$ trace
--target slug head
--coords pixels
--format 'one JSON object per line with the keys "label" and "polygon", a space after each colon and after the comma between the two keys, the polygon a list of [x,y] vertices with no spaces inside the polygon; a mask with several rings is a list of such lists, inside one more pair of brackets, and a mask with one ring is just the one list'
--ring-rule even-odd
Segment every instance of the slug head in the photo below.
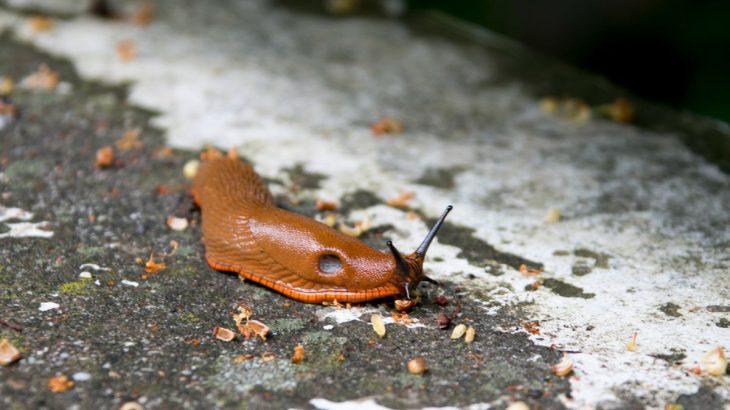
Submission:
{"label": "slug head", "polygon": [[450,204],[442,214],[431,229],[419,247],[411,254],[403,257],[390,240],[387,244],[395,260],[396,268],[396,273],[403,286],[402,294],[409,300],[411,299],[410,291],[416,287],[421,281],[425,281],[438,285],[438,282],[426,276],[423,272],[423,264],[427,250],[441,227],[446,217],[453,208]]}

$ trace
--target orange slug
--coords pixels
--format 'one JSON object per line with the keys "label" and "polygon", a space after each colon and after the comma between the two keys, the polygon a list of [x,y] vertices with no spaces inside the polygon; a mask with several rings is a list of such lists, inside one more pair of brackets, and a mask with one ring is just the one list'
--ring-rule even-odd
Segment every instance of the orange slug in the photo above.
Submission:
{"label": "orange slug", "polygon": [[214,269],[235,272],[244,277],[301,302],[318,303],[327,301],[350,302],[361,302],[388,297],[403,296],[410,300],[410,293],[421,280],[437,283],[424,275],[422,267],[426,251],[452,207],[448,206],[416,251],[404,258],[388,240],[389,253],[373,249],[361,241],[346,235],[315,220],[276,207],[272,196],[262,180],[248,164],[227,157],[203,161],[193,183],[192,195],[202,212],[202,229],[207,261]]}

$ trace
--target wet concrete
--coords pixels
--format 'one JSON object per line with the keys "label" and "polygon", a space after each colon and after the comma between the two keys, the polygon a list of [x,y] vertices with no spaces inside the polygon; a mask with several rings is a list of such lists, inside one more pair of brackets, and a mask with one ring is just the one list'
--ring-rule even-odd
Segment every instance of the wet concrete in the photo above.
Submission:
{"label": "wet concrete", "polygon": [[[35,213],[34,220],[45,220],[54,235],[51,239],[25,238],[3,240],[0,250],[0,318],[18,325],[22,331],[0,326],[0,337],[9,339],[23,354],[21,361],[0,370],[3,408],[113,408],[134,400],[149,408],[260,408],[309,407],[308,401],[317,396],[339,401],[377,395],[379,403],[397,408],[524,400],[541,408],[563,408],[557,396],[571,393],[566,380],[553,375],[548,366],[560,360],[561,352],[532,344],[525,334],[501,332],[493,329],[519,327],[524,317],[519,308],[504,308],[498,316],[485,316],[466,290],[448,282],[438,289],[423,284],[422,302],[410,316],[423,326],[412,328],[392,323],[384,340],[373,332],[367,315],[324,331],[331,319],[320,320],[321,313],[339,309],[302,304],[206,266],[197,223],[183,232],[173,232],[164,224],[190,186],[181,173],[183,164],[197,153],[174,150],[162,158],[158,150],[165,145],[160,132],[147,125],[150,114],[125,104],[123,89],[105,87],[80,81],[69,64],[4,37],[0,38],[0,56],[0,72],[18,79],[44,62],[55,69],[74,89],[68,95],[16,89],[11,98],[23,114],[0,133],[3,178],[0,187],[4,201]],[[235,327],[230,315],[240,301],[253,307],[255,317],[273,328],[269,340],[221,342],[212,336],[215,326]],[[106,170],[95,167],[95,150],[114,143],[130,128],[140,128],[141,148],[117,153],[115,165]],[[449,339],[450,330],[438,329],[435,317],[440,313],[452,313],[457,302],[462,310],[453,321],[477,328],[477,338],[471,345]],[[81,379],[66,393],[52,393],[45,384],[56,374]],[[408,374],[405,363],[414,356],[424,356],[430,369],[423,377]],[[301,190],[311,188],[318,178],[295,167],[288,171]],[[167,268],[151,275],[135,259],[146,261],[153,253]],[[289,363],[293,348],[300,343],[305,347],[305,361],[298,365]],[[348,208],[371,205],[370,193],[357,193]],[[374,303],[360,308],[389,316],[393,306]],[[432,303],[437,295],[444,295],[452,302],[445,308]],[[40,312],[41,302],[57,302],[60,308]],[[260,355],[272,352],[275,358],[267,363]],[[92,279],[78,277],[82,271],[91,272]],[[172,254],[171,240],[178,243],[177,251]],[[251,354],[251,360],[236,359]],[[100,269],[82,265],[95,263]]]}
{"label": "wet concrete", "polygon": [[[113,408],[133,399],[148,408],[209,407],[319,407],[329,400],[345,408],[367,400],[394,408],[454,405],[501,408],[518,399],[540,408],[661,408],[672,403],[709,408],[727,406],[730,378],[697,372],[700,355],[714,346],[727,346],[728,196],[726,125],[638,101],[604,81],[554,63],[484,32],[451,32],[427,19],[384,20],[376,12],[344,19],[323,16],[320,8],[292,7],[266,1],[206,3],[159,0],[151,27],[66,12],[47,33],[29,31],[28,14],[0,9],[0,24],[23,41],[43,46],[43,53],[6,35],[0,41],[0,74],[19,80],[45,61],[66,83],[60,92],[33,92],[17,87],[11,98],[21,116],[0,131],[0,205],[34,212],[31,220],[54,237],[0,238],[0,319],[0,333],[23,351],[22,360],[0,371],[1,405],[20,408],[83,406]],[[350,223],[367,217],[375,225],[362,239],[378,248],[389,238],[404,248],[419,242],[428,223],[448,202],[457,206],[431,249],[426,270],[444,286],[421,285],[422,302],[409,317],[418,321],[409,327],[388,323],[386,338],[378,339],[368,323],[371,312],[390,318],[392,306],[375,303],[352,309],[304,305],[206,266],[195,212],[190,213],[181,167],[205,142],[236,148],[264,175],[282,208],[321,218],[314,201],[323,198],[338,201],[337,218]],[[593,107],[621,96],[631,99],[636,116],[632,124],[619,124],[597,115],[579,122],[539,110],[541,96],[580,97]],[[212,338],[214,326],[234,327],[230,314],[243,301],[274,331],[269,340],[225,343]],[[142,146],[122,153],[108,170],[94,167],[95,152],[138,127]],[[465,323],[477,328],[474,344],[451,340],[434,322],[439,313],[452,314],[461,307],[452,324]],[[369,126],[384,114],[405,121],[405,134],[374,138]],[[559,379],[548,368],[559,360],[567,350],[575,362],[573,375]],[[114,48],[129,38],[139,47],[138,59],[120,63]],[[58,373],[77,380],[66,393],[51,394],[46,381]],[[408,374],[404,364],[415,355],[424,356],[431,370],[419,378]],[[164,222],[169,213],[190,217],[192,225],[183,232],[169,231]],[[385,206],[386,201],[406,191],[416,194],[404,211]],[[152,255],[167,268],[151,275],[140,264]],[[306,360],[297,366],[289,360],[296,344],[305,346]],[[547,208],[560,208],[560,222],[544,223]],[[88,77],[130,86],[110,87],[79,79]],[[0,222],[0,234],[9,234],[17,220]],[[445,307],[432,303],[442,293],[451,302]],[[39,310],[46,301],[59,304],[59,309]],[[625,346],[638,333],[636,350]],[[167,144],[190,149],[157,150]],[[67,55],[74,64],[48,56]]]}

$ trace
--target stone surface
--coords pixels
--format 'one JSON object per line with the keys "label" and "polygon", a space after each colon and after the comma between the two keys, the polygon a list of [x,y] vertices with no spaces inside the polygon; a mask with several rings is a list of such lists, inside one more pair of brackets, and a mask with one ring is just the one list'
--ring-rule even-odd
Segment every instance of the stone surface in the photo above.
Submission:
{"label": "stone surface", "polygon": [[[0,25],[14,34],[0,38],[0,73],[18,81],[43,62],[59,72],[67,92],[16,91],[12,97],[22,116],[0,131],[0,205],[34,213],[31,222],[45,222],[53,238],[0,238],[0,318],[22,326],[22,333],[3,325],[0,332],[24,352],[23,360],[2,372],[2,405],[21,407],[85,403],[92,407],[113,407],[134,399],[147,407],[314,407],[370,405],[393,407],[457,406],[500,407],[518,399],[541,408],[662,408],[667,404],[728,406],[730,378],[692,374],[701,354],[717,345],[730,349],[724,306],[730,297],[730,178],[721,171],[727,127],[635,101],[636,125],[615,123],[596,115],[580,121],[543,112],[539,97],[549,94],[584,98],[593,107],[624,94],[603,82],[546,61],[487,33],[469,31],[470,40],[451,36],[416,17],[403,23],[374,17],[334,18],[275,2],[258,1],[217,3],[158,1],[154,22],[146,27],[79,14],[56,22],[49,32],[34,32],[16,10],[0,10]],[[432,219],[450,202],[456,207],[426,260],[429,275],[443,282],[441,290],[422,284],[422,302],[411,315],[414,325],[389,324],[385,339],[377,338],[368,322],[373,311],[389,318],[392,305],[368,304],[350,309],[304,305],[205,266],[197,223],[179,233],[166,228],[166,215],[186,211],[183,166],[205,142],[235,148],[266,177],[282,206],[316,217],[314,199],[338,200],[340,217],[351,222],[369,217],[376,227],[363,238],[377,248],[390,238],[404,251],[417,245]],[[222,342],[213,337],[214,326],[234,327],[230,315],[240,301],[247,303],[274,334],[268,341]],[[119,153],[112,169],[95,169],[95,151],[138,127],[143,147]],[[439,313],[453,313],[457,299],[462,311],[454,321],[476,327],[478,336],[472,345],[452,341],[435,323]],[[403,134],[374,137],[369,126],[386,115],[403,123]],[[45,384],[55,374],[84,375],[68,393],[52,394]],[[573,376],[560,379],[549,370],[561,357],[567,350],[575,363]],[[384,203],[404,192],[416,193],[409,205],[420,220]],[[414,356],[425,357],[430,371],[423,376],[409,375],[405,363]],[[131,61],[121,61],[116,50],[121,41],[132,41],[138,53]],[[150,275],[134,259],[148,260],[153,253],[167,268]],[[300,366],[289,363],[293,347],[303,344],[307,357]],[[561,220],[547,225],[543,219],[550,208],[560,209]],[[452,302],[444,308],[430,302],[440,293]],[[42,302],[58,302],[60,309],[38,312]],[[177,148],[167,157],[158,154],[165,143]],[[129,83],[129,89],[98,84]],[[635,350],[625,348],[638,332]],[[81,271],[90,271],[92,279],[78,278]],[[701,150],[702,141],[719,149]]]}

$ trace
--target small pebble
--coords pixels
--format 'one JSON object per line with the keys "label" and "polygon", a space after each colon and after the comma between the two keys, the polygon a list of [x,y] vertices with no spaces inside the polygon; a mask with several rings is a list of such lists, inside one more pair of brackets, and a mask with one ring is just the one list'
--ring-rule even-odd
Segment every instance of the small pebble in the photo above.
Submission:
{"label": "small pebble", "polygon": [[54,309],[57,309],[61,306],[57,303],[53,302],[42,302],[40,305],[39,310],[42,311],[46,311]]}
{"label": "small pebble", "polygon": [[121,283],[128,286],[137,287],[139,286],[139,283],[134,281],[130,281],[125,279],[126,280],[122,280]]}
{"label": "small pebble", "polygon": [[188,221],[186,218],[182,218],[173,216],[169,216],[166,221],[169,228],[175,231],[184,231],[188,226]]}
{"label": "small pebble", "polygon": [[84,271],[79,274],[80,279],[81,278],[86,279],[90,279],[92,278],[92,274],[91,273],[87,271]]}
{"label": "small pebble", "polygon": [[91,377],[90,373],[86,372],[78,372],[74,374],[73,373],[72,378],[73,380],[79,382],[87,381],[91,379]]}

